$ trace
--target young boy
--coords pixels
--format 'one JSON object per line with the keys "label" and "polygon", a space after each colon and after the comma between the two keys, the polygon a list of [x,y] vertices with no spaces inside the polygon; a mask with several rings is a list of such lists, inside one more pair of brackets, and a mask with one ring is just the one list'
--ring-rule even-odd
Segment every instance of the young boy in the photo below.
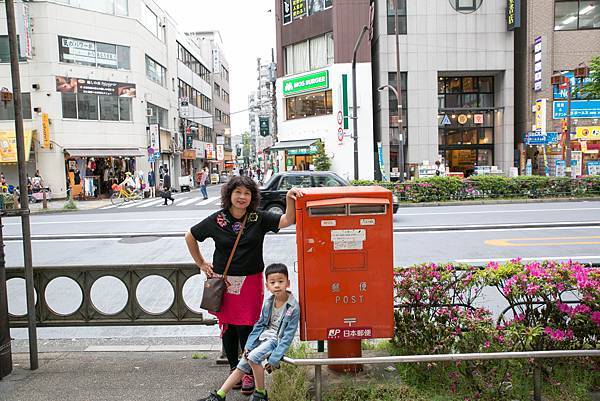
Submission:
{"label": "young boy", "polygon": [[[212,393],[199,401],[225,401],[226,394],[247,374],[254,374],[255,390],[248,401],[269,401],[264,383],[264,373],[265,369],[270,373],[272,369],[279,369],[279,363],[290,346],[296,332],[299,321],[299,304],[288,290],[290,284],[287,267],[283,264],[277,263],[269,265],[265,270],[266,287],[271,294],[269,298],[265,300],[260,317],[248,338],[243,356],[237,367],[230,375],[218,391]],[[263,369],[262,362],[266,360],[267,362]]]}

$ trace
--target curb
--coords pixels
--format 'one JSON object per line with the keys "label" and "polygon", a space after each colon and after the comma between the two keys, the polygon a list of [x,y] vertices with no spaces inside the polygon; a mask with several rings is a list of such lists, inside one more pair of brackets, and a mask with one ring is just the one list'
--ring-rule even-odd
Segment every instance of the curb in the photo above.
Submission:
{"label": "curb", "polygon": [[399,204],[400,208],[407,207],[407,208],[414,207],[425,207],[448,206],[488,205],[505,204],[519,204],[542,203],[562,203],[560,202],[577,203],[591,201],[600,201],[600,197],[590,197],[588,198],[543,198],[521,199],[508,199],[486,200],[447,201],[431,202],[400,202]]}

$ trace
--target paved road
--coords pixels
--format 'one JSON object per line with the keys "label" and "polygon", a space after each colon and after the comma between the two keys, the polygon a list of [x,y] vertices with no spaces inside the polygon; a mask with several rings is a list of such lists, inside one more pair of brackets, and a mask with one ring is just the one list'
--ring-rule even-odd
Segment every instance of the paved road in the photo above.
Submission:
{"label": "paved road", "polygon": [[[526,259],[572,259],[587,262],[600,262],[600,234],[597,226],[586,226],[586,222],[600,220],[600,202],[511,205],[462,206],[427,208],[402,208],[393,219],[397,230],[394,234],[394,265],[401,266],[430,261],[434,262],[457,261],[482,264],[489,260],[508,259],[520,256]],[[113,238],[51,239],[33,241],[34,265],[78,265],[192,262],[181,236],[194,222],[213,212],[215,208],[182,210],[166,207],[160,209],[131,213],[127,210],[105,211],[98,213],[76,213],[32,216],[32,230],[35,235],[78,233],[88,234],[103,233],[118,233]],[[40,329],[40,338],[214,335],[217,328],[177,326],[173,327],[48,329]],[[294,227],[281,234],[267,236],[265,243],[265,263],[282,262],[292,267],[297,260]],[[492,226],[507,223],[554,223],[569,222],[571,227],[523,228],[473,228],[445,231],[437,226],[460,227],[474,225]],[[22,247],[19,241],[10,240],[5,243],[7,266],[22,266]],[[23,299],[23,292],[13,283],[9,283],[9,301],[15,309]],[[18,235],[21,227],[16,219],[3,219],[5,236]],[[171,232],[177,235],[171,237],[147,236],[139,238],[128,238],[122,234],[131,232]],[[204,255],[212,255],[213,245],[210,240],[200,245]],[[27,335],[25,330],[13,330],[13,337],[22,338]],[[497,310],[502,307],[491,298],[489,306]],[[58,296],[58,303],[68,303],[69,296]],[[153,290],[157,299],[164,298],[164,292]],[[295,274],[292,280],[293,289],[298,288]],[[193,192],[182,196],[199,195]],[[202,282],[198,279],[196,289]]]}

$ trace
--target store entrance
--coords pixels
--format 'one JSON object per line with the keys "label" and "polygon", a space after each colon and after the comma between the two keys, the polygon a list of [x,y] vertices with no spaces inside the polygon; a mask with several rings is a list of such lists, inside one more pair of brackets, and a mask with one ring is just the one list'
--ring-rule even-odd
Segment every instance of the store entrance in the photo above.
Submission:
{"label": "store entrance", "polygon": [[111,194],[111,188],[113,184],[118,184],[124,181],[128,172],[135,176],[136,166],[136,162],[135,157],[78,157],[76,158],[67,158],[66,163],[67,186],[71,189],[73,198],[108,198]]}

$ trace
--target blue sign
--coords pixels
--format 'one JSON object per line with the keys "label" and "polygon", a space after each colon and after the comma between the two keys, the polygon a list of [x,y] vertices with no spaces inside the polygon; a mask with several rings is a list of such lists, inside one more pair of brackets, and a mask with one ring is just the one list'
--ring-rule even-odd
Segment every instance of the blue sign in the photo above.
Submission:
{"label": "blue sign", "polygon": [[[593,81],[589,78],[578,79],[574,77],[573,71],[569,71],[562,74],[563,76],[568,77],[571,83],[572,91],[572,95],[573,99],[580,99],[582,94],[577,92],[575,89],[578,88],[580,83],[582,86]],[[567,99],[568,95],[568,88],[564,88],[560,89],[558,85],[553,85],[553,99]]]}
{"label": "blue sign", "polygon": [[525,143],[528,145],[544,145],[555,144],[559,142],[559,136],[558,132],[552,132],[542,133],[539,129],[534,132],[526,132]]}
{"label": "blue sign", "polygon": [[588,161],[587,164],[588,175],[600,175],[600,161]]}
{"label": "blue sign", "polygon": [[[579,100],[571,102],[571,118],[600,118],[600,100]],[[553,101],[553,119],[567,118],[567,101]]]}
{"label": "blue sign", "polygon": [[451,125],[451,122],[448,116],[449,115],[444,115],[443,119],[442,120],[442,125]]}

